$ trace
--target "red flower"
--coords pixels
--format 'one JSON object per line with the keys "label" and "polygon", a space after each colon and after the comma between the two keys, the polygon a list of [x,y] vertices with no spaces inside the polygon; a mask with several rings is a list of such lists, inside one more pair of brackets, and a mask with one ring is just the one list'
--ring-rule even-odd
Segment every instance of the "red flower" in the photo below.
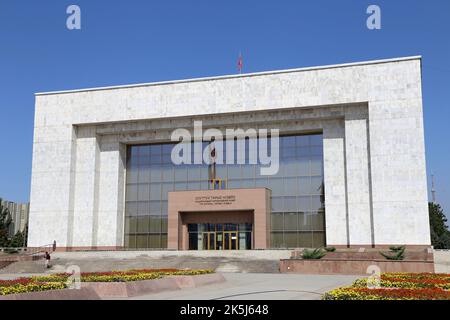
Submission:
{"label": "red flower", "polygon": [[10,287],[18,285],[25,285],[29,284],[33,282],[33,280],[25,278],[18,278],[20,279],[8,280],[0,280],[0,287]]}
{"label": "red flower", "polygon": [[432,300],[437,300],[435,299],[444,300],[450,300],[450,292],[448,291],[436,288],[405,289],[379,289],[357,288],[352,288],[352,290],[361,294],[368,295],[373,295],[387,298],[400,299],[407,299]]}

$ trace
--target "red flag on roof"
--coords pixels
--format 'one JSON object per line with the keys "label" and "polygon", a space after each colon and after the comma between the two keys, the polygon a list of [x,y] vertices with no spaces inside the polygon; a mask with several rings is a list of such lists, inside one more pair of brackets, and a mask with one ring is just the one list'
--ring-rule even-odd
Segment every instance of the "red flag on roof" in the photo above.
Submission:
{"label": "red flag on roof", "polygon": [[241,74],[242,73],[243,65],[243,58],[241,53],[240,53],[238,61],[238,70]]}

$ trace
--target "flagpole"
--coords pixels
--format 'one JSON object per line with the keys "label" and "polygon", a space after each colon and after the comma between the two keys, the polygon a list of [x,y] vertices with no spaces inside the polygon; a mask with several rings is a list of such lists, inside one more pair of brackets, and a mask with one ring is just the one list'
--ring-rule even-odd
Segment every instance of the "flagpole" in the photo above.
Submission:
{"label": "flagpole", "polygon": [[243,64],[242,52],[240,52],[240,62],[241,60],[240,74],[242,74]]}
{"label": "flagpole", "polygon": [[[244,88],[243,77],[240,77],[241,87],[241,103],[243,108],[245,109],[244,103],[245,101],[244,92]],[[239,54],[238,66],[239,70],[239,74],[242,75],[243,63],[242,51],[240,51]]]}
{"label": "flagpole", "polygon": [[240,50],[239,54],[239,58],[238,63],[239,74],[242,74],[243,64],[242,52]]}

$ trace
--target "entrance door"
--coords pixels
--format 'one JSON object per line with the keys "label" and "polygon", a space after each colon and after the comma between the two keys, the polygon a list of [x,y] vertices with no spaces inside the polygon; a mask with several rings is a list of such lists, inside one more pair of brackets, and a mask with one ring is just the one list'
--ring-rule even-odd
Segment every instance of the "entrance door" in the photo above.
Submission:
{"label": "entrance door", "polygon": [[217,232],[216,235],[216,249],[219,250],[223,250],[224,248],[224,237],[222,232]]}
{"label": "entrance door", "polygon": [[224,232],[224,250],[238,250],[238,232]]}
{"label": "entrance door", "polygon": [[207,232],[203,233],[203,250],[216,250],[216,233],[214,232]]}
{"label": "entrance door", "polygon": [[188,226],[189,250],[252,250],[252,224],[236,224],[228,223],[226,224],[189,224]]}

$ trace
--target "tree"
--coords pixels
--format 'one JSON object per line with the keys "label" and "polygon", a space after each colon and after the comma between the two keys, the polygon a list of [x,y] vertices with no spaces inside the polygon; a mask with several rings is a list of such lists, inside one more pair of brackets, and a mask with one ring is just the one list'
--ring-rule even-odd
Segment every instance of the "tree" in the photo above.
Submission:
{"label": "tree", "polygon": [[25,226],[23,233],[23,242],[21,246],[25,247],[26,248],[28,244],[28,223],[26,223]]}
{"label": "tree", "polygon": [[26,232],[18,231],[12,238],[9,242],[7,246],[7,247],[14,248],[22,248],[24,245],[24,233]]}
{"label": "tree", "polygon": [[437,249],[450,249],[450,232],[447,225],[447,219],[440,205],[433,203],[429,203],[429,215],[431,234],[432,245]]}
{"label": "tree", "polygon": [[8,229],[12,222],[11,213],[10,215],[9,209],[3,206],[3,202],[1,198],[0,199],[0,247],[7,247],[9,244],[9,238]]}

